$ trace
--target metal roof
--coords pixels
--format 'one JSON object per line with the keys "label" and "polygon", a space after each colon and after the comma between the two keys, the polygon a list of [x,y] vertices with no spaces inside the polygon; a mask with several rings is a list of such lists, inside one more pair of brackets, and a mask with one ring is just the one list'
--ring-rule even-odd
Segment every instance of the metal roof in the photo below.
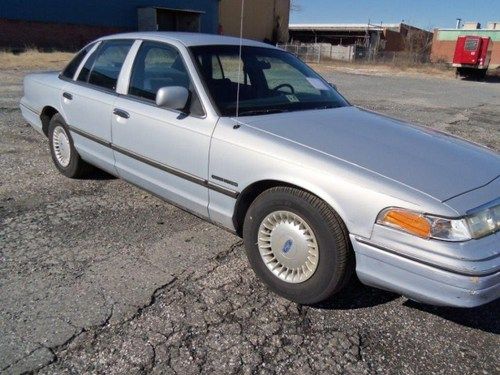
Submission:
{"label": "metal roof", "polygon": [[358,23],[338,23],[334,24],[289,24],[289,30],[309,30],[332,31],[363,31],[367,29],[380,30],[388,28],[393,29],[399,29],[402,23],[381,24],[377,24],[377,25],[365,23],[364,24]]}
{"label": "metal roof", "polygon": [[500,29],[490,29],[486,28],[474,29],[467,29],[463,28],[459,29],[455,28],[439,28],[436,30],[440,31],[444,31],[463,32],[477,32],[475,31],[482,32],[500,32]]}
{"label": "metal roof", "polygon": [[[120,39],[140,39],[170,42],[176,41],[186,46],[219,45],[239,45],[240,39],[236,37],[225,36],[214,34],[195,33],[183,32],[131,32],[111,35],[99,39],[99,40]],[[253,40],[246,39],[242,39],[242,44],[246,46],[252,46],[272,48],[277,48],[271,45]]]}

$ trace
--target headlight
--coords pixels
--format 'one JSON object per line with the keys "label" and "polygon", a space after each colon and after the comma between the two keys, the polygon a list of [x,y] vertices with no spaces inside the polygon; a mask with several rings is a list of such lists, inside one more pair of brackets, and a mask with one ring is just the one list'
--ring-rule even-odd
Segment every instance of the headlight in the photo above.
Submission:
{"label": "headlight", "polygon": [[430,238],[448,241],[464,241],[485,236],[500,230],[500,205],[495,207],[483,210],[463,218],[451,219],[417,212],[401,208],[388,208],[383,210],[377,217],[377,223],[397,229],[423,238]]}
{"label": "headlight", "polygon": [[500,229],[500,204],[495,207],[491,208],[482,210],[467,217],[467,221],[473,238],[479,238],[495,232]]}

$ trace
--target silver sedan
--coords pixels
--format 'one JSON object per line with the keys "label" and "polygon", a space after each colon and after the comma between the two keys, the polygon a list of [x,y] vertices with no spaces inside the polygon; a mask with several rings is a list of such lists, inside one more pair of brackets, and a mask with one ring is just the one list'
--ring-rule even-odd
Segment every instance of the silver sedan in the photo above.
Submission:
{"label": "silver sedan", "polygon": [[243,237],[248,258],[257,275],[277,293],[301,304],[313,304],[332,297],[347,284],[355,272],[364,284],[398,292],[414,300],[439,305],[473,307],[494,300],[500,296],[500,158],[497,153],[464,140],[352,106],[331,85],[293,55],[263,43],[213,35],[181,33],[130,33],[101,38],[82,49],[61,73],[32,74],[26,77],[21,107],[25,119],[49,140],[53,160],[60,173],[72,178],[83,176],[96,166]]}

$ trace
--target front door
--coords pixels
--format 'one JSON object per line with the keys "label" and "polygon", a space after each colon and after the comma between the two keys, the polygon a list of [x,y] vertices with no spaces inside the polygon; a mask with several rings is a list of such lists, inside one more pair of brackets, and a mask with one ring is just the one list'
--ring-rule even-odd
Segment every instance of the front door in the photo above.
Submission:
{"label": "front door", "polygon": [[[126,95],[122,95],[115,101],[112,121],[113,147],[117,171],[121,177],[154,193],[169,201],[204,217],[208,217],[208,190],[207,186],[208,158],[211,135],[216,121],[207,119],[203,114],[203,110],[183,60],[177,49],[164,43],[143,41],[133,63]],[[183,86],[190,90],[191,94],[190,104],[185,113],[156,106],[155,100],[158,89],[167,86]]]}

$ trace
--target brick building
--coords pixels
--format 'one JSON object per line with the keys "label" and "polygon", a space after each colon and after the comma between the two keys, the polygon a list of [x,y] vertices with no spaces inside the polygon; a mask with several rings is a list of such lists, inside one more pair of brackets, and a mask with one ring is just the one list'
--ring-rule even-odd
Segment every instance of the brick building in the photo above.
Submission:
{"label": "brick building", "polygon": [[456,42],[459,35],[489,36],[493,42],[493,47],[490,65],[489,68],[494,69],[500,68],[500,23],[491,21],[485,29],[478,28],[479,24],[474,28],[448,29],[435,29],[434,34],[431,52],[431,62],[442,62],[451,63],[453,59]]}
{"label": "brick building", "polygon": [[372,48],[377,50],[394,52],[406,50],[409,41],[420,41],[422,49],[432,38],[432,33],[422,29],[403,23],[397,23],[395,24],[291,24],[289,28],[290,40],[295,43],[326,43],[345,46],[356,45]]}

